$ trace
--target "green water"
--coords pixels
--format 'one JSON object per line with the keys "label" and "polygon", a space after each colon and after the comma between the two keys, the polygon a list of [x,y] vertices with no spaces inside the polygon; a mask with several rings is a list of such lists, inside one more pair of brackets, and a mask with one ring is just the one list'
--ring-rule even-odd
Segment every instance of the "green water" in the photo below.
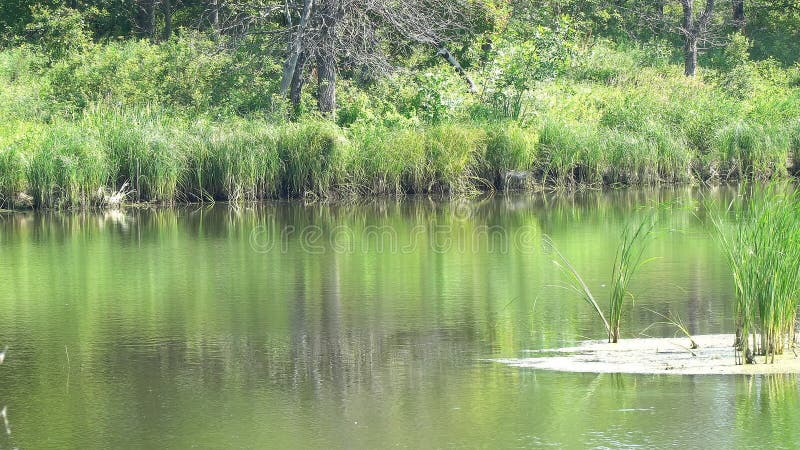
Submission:
{"label": "green water", "polygon": [[[659,201],[673,204],[660,213],[660,234],[649,252],[661,258],[645,268],[631,288],[637,296],[636,307],[625,314],[623,336],[632,337],[660,318],[647,309],[679,314],[693,333],[731,332],[731,280],[703,209],[693,207],[704,197],[726,202],[737,195],[734,189],[711,191],[679,188],[666,190],[507,197],[445,202],[417,199],[348,205],[306,205],[286,201],[236,209],[225,205],[116,213],[31,213],[0,216],[0,345],[10,345],[5,363],[0,366],[0,405],[7,406],[11,435],[0,435],[0,448],[399,448],[622,447],[791,447],[800,443],[800,394],[797,377],[640,376],[555,373],[507,367],[488,358],[525,356],[525,350],[564,345],[585,338],[603,338],[603,330],[588,306],[556,287],[560,276],[540,242],[548,234],[602,298],[620,229]],[[670,336],[674,330],[653,326],[649,335]]]}

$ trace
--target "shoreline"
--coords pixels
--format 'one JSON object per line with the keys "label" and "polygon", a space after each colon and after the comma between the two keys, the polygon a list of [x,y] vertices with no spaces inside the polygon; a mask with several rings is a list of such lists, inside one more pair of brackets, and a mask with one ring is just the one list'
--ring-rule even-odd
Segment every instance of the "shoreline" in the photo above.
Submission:
{"label": "shoreline", "polygon": [[[20,205],[3,205],[0,197],[0,214],[10,214],[36,212],[101,212],[128,209],[170,209],[196,206],[227,205],[233,207],[247,207],[272,203],[289,202],[303,203],[307,205],[319,204],[326,205],[347,205],[380,201],[400,201],[420,199],[439,202],[468,199],[484,199],[499,196],[543,195],[567,195],[629,191],[656,190],[679,188],[711,189],[735,187],[741,185],[743,181],[736,180],[696,181],[682,182],[663,182],[651,184],[638,184],[634,185],[608,184],[595,185],[579,184],[567,186],[557,186],[538,183],[528,188],[504,188],[496,186],[492,189],[457,192],[410,192],[388,193],[336,193],[326,196],[314,195],[292,196],[282,195],[251,199],[241,199],[173,200],[169,201],[149,200],[137,200],[113,202],[93,201],[71,205],[36,206],[31,203]],[[799,177],[789,176],[780,180],[790,183],[800,181]]]}

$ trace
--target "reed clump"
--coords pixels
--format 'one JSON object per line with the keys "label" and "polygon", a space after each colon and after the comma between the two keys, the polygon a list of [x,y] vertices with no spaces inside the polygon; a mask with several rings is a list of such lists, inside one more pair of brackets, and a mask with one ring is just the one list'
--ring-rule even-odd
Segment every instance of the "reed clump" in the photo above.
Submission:
{"label": "reed clump", "polygon": [[512,123],[494,126],[487,129],[487,136],[486,151],[481,172],[482,176],[499,186],[504,187],[506,175],[511,171],[524,172],[530,172],[535,171],[539,144],[539,134],[535,128],[524,128]]}
{"label": "reed clump", "polygon": [[257,200],[276,196],[282,166],[278,151],[278,134],[275,128],[258,122],[238,120],[232,120],[217,124],[199,122],[192,125],[180,138],[184,148],[181,152],[187,156],[187,166],[183,177],[184,189],[198,199],[205,200],[223,199],[228,201]]}
{"label": "reed clump", "polygon": [[720,170],[720,176],[727,179],[743,179],[747,180],[756,179],[764,180],[787,175],[787,162],[789,158],[790,138],[784,131],[743,121],[737,121],[720,129],[715,136],[713,146]]}
{"label": "reed clump", "polygon": [[0,209],[5,208],[14,208],[16,204],[15,198],[19,192],[23,191],[25,184],[25,161],[17,145],[12,144],[0,146]]}
{"label": "reed clump", "polygon": [[333,195],[337,183],[343,185],[347,161],[352,150],[350,142],[336,125],[325,121],[314,121],[302,123],[279,126],[277,142],[278,155],[283,163],[281,178],[281,191],[284,195],[293,196],[313,195],[327,197]]}
{"label": "reed clump", "polygon": [[368,194],[378,194],[401,195],[407,192],[422,192],[427,188],[426,176],[428,172],[425,139],[420,137],[420,131],[412,129],[402,129],[389,130],[373,126],[362,126],[351,129],[351,138],[354,148],[348,164],[347,173],[356,190]]}
{"label": "reed clump", "polygon": [[108,182],[111,172],[107,158],[99,139],[91,132],[71,124],[56,123],[42,131],[42,135],[28,138],[33,150],[27,163],[26,172],[27,187],[33,198],[33,202],[35,207],[88,206],[96,199],[98,193]]}
{"label": "reed clump", "polygon": [[756,356],[764,356],[766,362],[774,362],[775,355],[779,355],[795,342],[795,326],[800,289],[800,198],[794,187],[774,184],[766,187],[748,187],[745,198],[741,203],[730,207],[730,217],[716,217],[714,221],[732,272],[736,296],[736,335],[737,363],[753,363]]}
{"label": "reed clump", "polygon": [[654,260],[656,258],[643,258],[649,243],[652,239],[655,223],[652,217],[647,217],[634,227],[626,227],[623,231],[612,267],[611,279],[609,284],[610,290],[608,305],[608,315],[604,314],[593,293],[579,272],[557,248],[549,237],[545,237],[545,244],[557,257],[552,261],[561,271],[565,279],[565,284],[561,287],[575,292],[579,297],[592,306],[605,326],[609,343],[617,343],[621,336],[621,326],[623,307],[627,298],[634,302],[634,297],[629,289],[630,283],[642,266]]}
{"label": "reed clump", "polygon": [[96,130],[109,160],[112,164],[112,178],[115,188],[127,183],[132,187],[134,200],[167,203],[177,200],[178,187],[185,165],[185,156],[180,150],[178,133],[181,129],[180,122],[164,120],[159,113],[147,109],[122,111],[118,109],[96,109],[86,114],[82,123],[86,130]]}

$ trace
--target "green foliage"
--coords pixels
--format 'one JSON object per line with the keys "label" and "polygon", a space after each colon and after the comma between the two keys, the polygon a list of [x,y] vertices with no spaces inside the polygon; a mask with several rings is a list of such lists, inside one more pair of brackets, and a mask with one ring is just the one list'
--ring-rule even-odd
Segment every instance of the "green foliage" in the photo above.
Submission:
{"label": "green foliage", "polygon": [[773,185],[765,188],[750,188],[743,203],[735,207],[730,213],[732,217],[714,217],[718,233],[732,271],[736,297],[737,333],[736,349],[744,355],[743,362],[752,364],[755,355],[764,355],[767,362],[774,360],[774,355],[781,354],[788,345],[794,342],[794,333],[800,287],[800,230],[797,226],[800,202],[796,188],[788,186]]}
{"label": "green foliage", "polygon": [[227,52],[215,53],[215,43],[202,37],[184,35],[159,45],[143,41],[130,41],[99,46],[91,51],[71,54],[57,63],[47,73],[53,100],[72,108],[81,109],[97,101],[111,101],[132,106],[141,106],[153,104],[179,109],[185,113],[187,108],[196,114],[205,111],[223,109],[235,109],[249,110],[260,103],[253,101],[254,90],[259,89],[258,96],[263,99],[272,88],[256,76],[242,77],[240,73],[230,70],[236,61],[236,56]]}
{"label": "green foliage", "polygon": [[543,25],[533,26],[528,23],[516,23],[511,26],[507,34],[495,44],[494,53],[491,57],[492,62],[486,75],[484,94],[494,109],[511,118],[519,118],[523,111],[526,93],[535,87],[536,83],[556,77],[566,69],[575,39],[569,20],[563,16],[552,28]]}
{"label": "green foliage", "polygon": [[[270,58],[254,59],[264,43],[254,39],[233,50],[202,34],[183,31],[161,44],[131,40],[90,45],[53,61],[39,46],[24,45],[0,52],[0,148],[5,156],[2,195],[7,199],[31,190],[29,163],[42,151],[37,140],[57,124],[81,128],[98,142],[108,164],[107,189],[117,189],[127,182],[134,193],[129,199],[147,201],[250,200],[276,196],[332,196],[357,194],[455,193],[503,186],[509,172],[532,181],[528,184],[566,187],[649,184],[720,179],[763,179],[787,176],[787,163],[797,170],[800,88],[792,86],[793,70],[782,69],[775,60],[748,61],[746,39],[738,36],[716,63],[733,69],[686,80],[679,65],[671,64],[662,41],[625,45],[601,38],[584,47],[570,37],[560,50],[548,48],[558,31],[533,24],[510,23],[508,33],[536,37],[523,47],[504,36],[493,41],[482,66],[469,69],[479,88],[478,95],[467,94],[464,80],[450,67],[424,52],[409,58],[425,71],[398,70],[388,77],[369,81],[346,79],[340,83],[337,123],[322,120],[313,112],[311,89],[306,89],[294,123],[287,123],[284,101],[273,96],[280,65]],[[739,66],[755,71],[746,95],[736,95],[727,80]],[[76,204],[74,194],[54,188],[52,206]],[[534,66],[524,68],[520,61],[534,61]],[[473,59],[473,48],[461,52]]]}
{"label": "green foliage", "polygon": [[85,206],[90,204],[98,190],[106,185],[110,176],[109,164],[102,146],[96,136],[81,127],[66,123],[57,123],[44,129],[42,136],[30,137],[33,150],[28,163],[26,177],[36,207]]}
{"label": "green foliage", "polygon": [[492,127],[487,130],[487,140],[484,176],[491,180],[500,180],[507,171],[529,171],[534,169],[537,157],[538,135],[535,129],[522,128],[512,123]]}
{"label": "green foliage", "polygon": [[573,291],[583,300],[591,305],[605,325],[610,343],[617,343],[621,336],[621,324],[623,307],[626,299],[630,298],[632,303],[634,298],[629,289],[630,283],[642,266],[654,260],[654,258],[644,259],[644,254],[653,236],[655,224],[653,218],[647,217],[634,227],[626,227],[622,234],[612,267],[608,312],[607,317],[603,312],[595,297],[585,281],[578,271],[558,249],[549,237],[545,237],[545,247],[553,251],[556,256],[553,262],[562,272],[566,280],[563,288]]}
{"label": "green foliage", "polygon": [[786,167],[789,154],[789,138],[784,130],[766,127],[739,121],[721,128],[717,133],[714,146],[721,174],[724,178],[747,179],[768,179],[773,177],[786,175]]}
{"label": "green foliage", "polygon": [[745,98],[753,92],[758,74],[755,64],[751,63],[749,54],[752,44],[744,35],[737,33],[732,36],[730,41],[724,50],[722,63],[719,68],[722,73],[720,83],[723,88],[728,94],[738,98]]}
{"label": "green foliage", "polygon": [[45,6],[35,5],[31,7],[32,21],[25,27],[29,40],[41,49],[43,53],[49,57],[51,61],[56,61],[70,54],[81,53],[89,49],[92,45],[92,37],[86,22],[86,16],[77,10],[63,6],[51,9]]}

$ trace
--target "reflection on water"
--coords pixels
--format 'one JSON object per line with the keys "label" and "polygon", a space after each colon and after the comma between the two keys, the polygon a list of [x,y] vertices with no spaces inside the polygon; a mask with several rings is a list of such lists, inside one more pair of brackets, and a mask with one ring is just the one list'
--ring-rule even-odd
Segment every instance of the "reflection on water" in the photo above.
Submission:
{"label": "reflection on water", "polygon": [[[561,346],[586,337],[604,337],[603,329],[586,305],[555,288],[561,275],[541,248],[541,236],[549,235],[602,297],[620,230],[628,222],[660,205],[660,237],[649,249],[660,261],[646,267],[633,287],[638,307],[626,313],[624,335],[633,336],[661,319],[651,311],[680,314],[692,333],[731,332],[730,278],[699,201],[715,197],[723,205],[736,195],[734,188],[709,191],[670,189],[545,196],[519,196],[443,202],[414,198],[343,205],[310,205],[283,201],[248,207],[208,206],[101,213],[31,213],[0,216],[0,342],[10,342],[9,358],[1,368],[0,399],[8,406],[14,432],[0,446],[117,448],[144,447],[264,448],[270,447],[456,447],[689,445],[706,442],[712,447],[793,443],[799,419],[796,379],[773,377],[655,377],[552,373],[513,369],[484,361],[488,358],[520,356],[525,349]],[[668,336],[675,330],[650,326],[647,334]]]}

